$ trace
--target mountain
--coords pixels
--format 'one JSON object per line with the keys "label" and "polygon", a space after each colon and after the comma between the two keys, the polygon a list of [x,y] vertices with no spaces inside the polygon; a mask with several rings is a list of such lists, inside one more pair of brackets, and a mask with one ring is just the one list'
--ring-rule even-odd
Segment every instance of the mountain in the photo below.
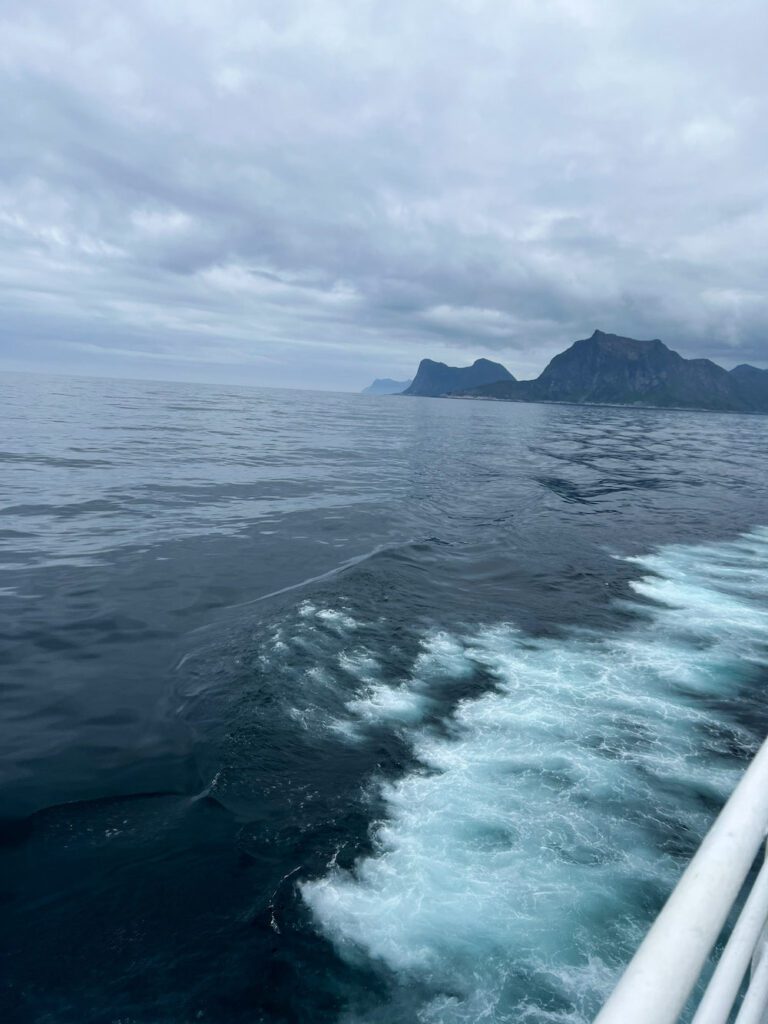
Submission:
{"label": "mountain", "polygon": [[708,359],[685,359],[658,340],[641,341],[595,331],[591,338],[578,341],[551,361],[537,380],[537,393],[546,400],[598,403],[641,404],[706,408],[741,408],[743,403],[728,372]]}
{"label": "mountain", "polygon": [[[559,402],[706,409],[725,411],[768,411],[768,372],[749,367],[740,373],[727,371],[708,359],[685,359],[658,340],[636,340],[596,330],[590,338],[580,340],[553,358],[537,380],[499,383],[465,389],[463,393],[471,396],[522,401]],[[756,376],[765,373],[767,380]]]}
{"label": "mountain", "polygon": [[514,378],[503,365],[484,359],[478,359],[469,367],[454,367],[428,359],[424,359],[420,362],[416,376],[404,394],[411,395],[439,397],[453,392],[472,388],[498,381],[514,382]]}
{"label": "mountain", "polygon": [[362,393],[372,395],[383,395],[400,394],[411,385],[412,380],[398,381],[388,378],[374,379],[371,385],[363,389]]}
{"label": "mountain", "polygon": [[751,405],[764,411],[768,410],[768,369],[762,369],[746,364],[741,364],[730,370],[730,376],[737,382],[740,392]]}

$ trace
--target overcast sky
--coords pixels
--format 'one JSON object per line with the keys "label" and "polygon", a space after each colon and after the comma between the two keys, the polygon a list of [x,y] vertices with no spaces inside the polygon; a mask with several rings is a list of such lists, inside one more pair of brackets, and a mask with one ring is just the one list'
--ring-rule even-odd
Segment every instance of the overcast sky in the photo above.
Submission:
{"label": "overcast sky", "polygon": [[163,0],[116,2],[0,0],[0,288],[0,368],[343,389],[360,389],[375,376],[410,377],[422,355],[461,365],[481,355],[501,359],[518,377],[536,375],[553,353],[598,328],[637,337],[659,337],[686,355],[708,355],[729,367],[744,360],[768,367],[768,4],[763,0],[283,0]]}

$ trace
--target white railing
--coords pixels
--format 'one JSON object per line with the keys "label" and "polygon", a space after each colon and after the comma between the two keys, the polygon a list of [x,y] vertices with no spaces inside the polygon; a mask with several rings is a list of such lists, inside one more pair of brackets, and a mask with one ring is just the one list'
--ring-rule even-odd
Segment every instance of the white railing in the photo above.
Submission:
{"label": "white railing", "polygon": [[[765,741],[721,812],[597,1018],[594,1024],[676,1024],[720,935],[768,833],[768,740]],[[751,977],[734,1024],[768,1024],[768,861],[757,876],[690,1024],[727,1024],[751,963]]]}

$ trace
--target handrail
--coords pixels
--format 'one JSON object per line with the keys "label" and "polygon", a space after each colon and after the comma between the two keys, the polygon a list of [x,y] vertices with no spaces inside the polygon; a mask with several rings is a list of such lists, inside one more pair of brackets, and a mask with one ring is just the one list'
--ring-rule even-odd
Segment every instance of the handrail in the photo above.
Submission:
{"label": "handrail", "polygon": [[765,1009],[768,1004],[768,958],[763,957],[758,963],[752,975],[749,987],[747,991],[736,1019],[735,1024],[762,1024],[765,1016]]}
{"label": "handrail", "polygon": [[768,862],[764,862],[738,920],[722,953],[691,1024],[721,1024],[731,1011],[768,916]]}
{"label": "handrail", "polygon": [[[759,750],[702,843],[597,1018],[594,1024],[676,1024],[734,905],[768,831],[768,739]],[[760,942],[768,912],[768,874],[763,868],[732,933],[694,1019],[697,1024],[726,1024],[751,958]],[[768,1003],[768,952],[762,946],[753,967],[752,980],[737,1020],[739,1024],[758,1024]]]}

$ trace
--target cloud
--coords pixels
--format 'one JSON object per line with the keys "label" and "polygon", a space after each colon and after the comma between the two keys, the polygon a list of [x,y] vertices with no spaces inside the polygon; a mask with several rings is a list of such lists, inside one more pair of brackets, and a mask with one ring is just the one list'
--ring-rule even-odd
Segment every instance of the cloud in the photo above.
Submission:
{"label": "cloud", "polygon": [[596,328],[664,339],[685,354],[768,364],[766,134],[768,79],[763,52],[768,10],[759,0],[735,0],[734,4],[584,0],[396,0],[383,6],[370,0],[256,0],[58,4],[5,0],[0,17],[0,131],[0,277],[5,315],[0,334],[0,366],[309,386],[360,387],[372,376],[407,377],[424,354],[457,362],[483,355],[505,359],[516,376],[536,373],[555,351]]}

